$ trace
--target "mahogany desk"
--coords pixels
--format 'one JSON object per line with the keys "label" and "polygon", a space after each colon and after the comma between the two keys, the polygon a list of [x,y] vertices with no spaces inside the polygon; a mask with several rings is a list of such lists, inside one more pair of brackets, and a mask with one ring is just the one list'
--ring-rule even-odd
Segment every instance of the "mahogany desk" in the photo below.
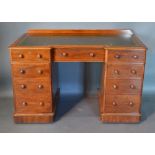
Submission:
{"label": "mahogany desk", "polygon": [[55,114],[55,108],[60,94],[59,89],[53,80],[57,80],[56,73],[56,67],[54,66],[54,62],[104,62],[104,68],[102,72],[100,93],[99,94],[100,120],[104,122],[115,122],[134,123],[140,121],[141,113],[140,111],[142,90],[144,74],[144,70],[146,55],[146,47],[131,30],[30,30],[13,43],[10,47],[10,53],[12,70],[13,88],[15,113],[14,114],[14,119],[16,123],[51,123]]}

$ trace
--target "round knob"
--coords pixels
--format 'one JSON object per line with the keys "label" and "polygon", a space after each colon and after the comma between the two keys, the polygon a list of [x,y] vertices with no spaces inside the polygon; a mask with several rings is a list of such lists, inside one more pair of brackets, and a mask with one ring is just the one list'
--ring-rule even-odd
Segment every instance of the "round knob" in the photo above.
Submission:
{"label": "round knob", "polygon": [[113,85],[113,88],[116,89],[118,88],[117,85]]}
{"label": "round knob", "polygon": [[114,70],[115,75],[116,74],[119,74],[119,71],[118,70]]}
{"label": "round knob", "polygon": [[43,70],[38,70],[38,74],[42,74],[43,72]]}
{"label": "round knob", "polygon": [[38,85],[38,88],[41,89],[43,88],[43,85]]}
{"label": "round knob", "polygon": [[132,69],[134,70],[131,70],[131,72],[132,74],[136,74],[136,70]]}
{"label": "round knob", "polygon": [[63,56],[67,56],[67,53],[64,52],[60,54]]}
{"label": "round knob", "polygon": [[39,104],[40,106],[44,106],[44,102],[40,102]]}
{"label": "round knob", "polygon": [[135,104],[133,102],[129,102],[129,106],[133,106]]}
{"label": "round knob", "polygon": [[23,107],[24,106],[27,106],[27,102],[22,102]]}
{"label": "round knob", "polygon": [[135,87],[132,83],[130,86],[131,89],[134,89]]}
{"label": "round knob", "polygon": [[113,107],[114,106],[117,106],[117,103],[116,102],[112,102]]}
{"label": "round knob", "polygon": [[134,59],[138,59],[138,56],[136,55],[133,56]]}
{"label": "round knob", "polygon": [[119,59],[121,56],[119,55],[115,55],[115,58]]}
{"label": "round knob", "polygon": [[42,58],[42,55],[41,54],[37,54],[37,58],[40,58],[38,59]]}
{"label": "round knob", "polygon": [[19,54],[18,57],[20,58],[24,58],[24,55],[23,54]]}
{"label": "round knob", "polygon": [[88,54],[92,57],[94,57],[96,55],[93,53]]}
{"label": "round knob", "polygon": [[20,72],[22,74],[26,73],[25,72],[25,70],[21,69]]}
{"label": "round knob", "polygon": [[26,87],[26,85],[22,84],[21,87],[23,89],[27,88]]}

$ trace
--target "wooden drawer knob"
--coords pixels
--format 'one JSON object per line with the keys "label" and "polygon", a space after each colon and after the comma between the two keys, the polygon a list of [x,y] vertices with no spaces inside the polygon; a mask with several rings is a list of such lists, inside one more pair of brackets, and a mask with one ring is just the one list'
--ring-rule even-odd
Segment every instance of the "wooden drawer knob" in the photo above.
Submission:
{"label": "wooden drawer knob", "polygon": [[133,102],[129,102],[129,106],[133,106],[135,104]]}
{"label": "wooden drawer knob", "polygon": [[131,70],[132,75],[133,74],[136,74],[137,73],[136,70],[132,69],[134,70]]}
{"label": "wooden drawer knob", "polygon": [[134,59],[138,59],[138,56],[136,55],[133,56]]}
{"label": "wooden drawer knob", "polygon": [[94,57],[96,55],[93,53],[89,53],[89,56]]}
{"label": "wooden drawer knob", "polygon": [[40,59],[42,58],[42,55],[41,54],[37,54],[37,58]]}
{"label": "wooden drawer knob", "polygon": [[135,87],[132,83],[130,86],[131,89],[135,89]]}
{"label": "wooden drawer knob", "polygon": [[25,89],[26,87],[27,86],[23,84],[19,87],[21,87],[21,89]]}
{"label": "wooden drawer knob", "polygon": [[118,75],[119,75],[119,71],[118,70],[114,70],[114,73]]}
{"label": "wooden drawer knob", "polygon": [[118,59],[122,56],[118,55],[113,56],[117,59]]}
{"label": "wooden drawer knob", "polygon": [[69,55],[68,54],[64,52],[60,54],[65,57],[65,56]]}
{"label": "wooden drawer knob", "polygon": [[38,70],[38,74],[43,74],[43,70]]}
{"label": "wooden drawer knob", "polygon": [[20,58],[24,58],[24,55],[23,54],[19,54],[18,57]]}
{"label": "wooden drawer knob", "polygon": [[27,106],[28,105],[27,102],[22,102],[23,107],[24,106]]}
{"label": "wooden drawer knob", "polygon": [[43,85],[38,85],[38,88],[41,89],[43,88]]}
{"label": "wooden drawer knob", "polygon": [[117,106],[117,103],[116,102],[112,102],[113,107],[114,106]]}
{"label": "wooden drawer knob", "polygon": [[113,88],[116,89],[119,87],[117,85],[113,85]]}
{"label": "wooden drawer knob", "polygon": [[23,69],[21,69],[20,72],[21,74],[25,74],[25,70]]}
{"label": "wooden drawer knob", "polygon": [[44,102],[40,102],[39,104],[40,106],[44,106]]}

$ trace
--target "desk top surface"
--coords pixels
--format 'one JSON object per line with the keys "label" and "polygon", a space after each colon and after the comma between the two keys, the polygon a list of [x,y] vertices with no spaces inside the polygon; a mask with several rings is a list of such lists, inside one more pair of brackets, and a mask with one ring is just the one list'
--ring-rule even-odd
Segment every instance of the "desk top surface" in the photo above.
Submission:
{"label": "desk top surface", "polygon": [[145,47],[145,46],[136,36],[131,30],[30,30],[20,38],[14,43],[10,46],[12,47],[16,46],[17,47],[23,47],[48,46],[73,46],[71,45],[78,46],[96,46],[115,47]]}

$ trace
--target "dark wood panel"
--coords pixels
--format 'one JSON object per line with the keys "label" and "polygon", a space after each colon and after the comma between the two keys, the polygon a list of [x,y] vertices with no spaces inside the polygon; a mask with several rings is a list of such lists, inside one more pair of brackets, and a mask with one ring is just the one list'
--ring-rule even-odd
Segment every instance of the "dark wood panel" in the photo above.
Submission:
{"label": "dark wood panel", "polygon": [[99,36],[106,35],[104,36],[111,35],[116,35],[125,34],[131,36],[129,35],[133,35],[133,31],[132,30],[124,29],[88,29],[90,30],[86,29],[31,29],[27,31],[27,34],[32,35],[40,35],[44,36],[49,35],[47,36],[52,35],[52,36],[57,35],[67,35],[65,36],[82,35],[80,36],[85,35],[83,36],[87,35],[90,36],[93,35],[94,36],[99,35]]}
{"label": "dark wood panel", "polygon": [[101,121],[109,123],[138,123],[141,119],[141,115],[137,113],[138,114],[115,114],[109,113],[111,114],[102,114],[100,118]]}
{"label": "dark wood panel", "polygon": [[27,114],[23,113],[21,114],[15,113],[14,116],[14,121],[17,123],[51,123],[53,120],[53,113],[41,113],[35,114],[37,113],[33,114]]}

